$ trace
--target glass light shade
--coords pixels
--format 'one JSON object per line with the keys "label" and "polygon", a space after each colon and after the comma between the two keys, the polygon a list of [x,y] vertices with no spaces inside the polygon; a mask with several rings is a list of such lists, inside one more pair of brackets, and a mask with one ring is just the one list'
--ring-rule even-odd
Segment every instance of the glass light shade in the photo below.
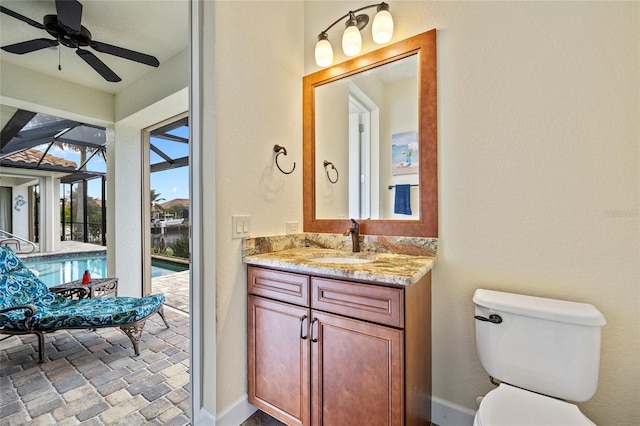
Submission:
{"label": "glass light shade", "polygon": [[333,61],[333,52],[332,47],[330,43],[327,39],[320,39],[317,43],[315,47],[315,59],[318,66],[324,67],[330,65]]}
{"label": "glass light shade", "polygon": [[343,34],[342,41],[342,46],[344,54],[348,56],[354,56],[360,53],[362,45],[362,38],[359,30],[356,25],[351,25],[346,28]]}
{"label": "glass light shade", "polygon": [[383,44],[389,42],[392,38],[394,27],[392,16],[388,10],[381,10],[375,15],[372,27],[372,34],[374,42],[378,44]]}

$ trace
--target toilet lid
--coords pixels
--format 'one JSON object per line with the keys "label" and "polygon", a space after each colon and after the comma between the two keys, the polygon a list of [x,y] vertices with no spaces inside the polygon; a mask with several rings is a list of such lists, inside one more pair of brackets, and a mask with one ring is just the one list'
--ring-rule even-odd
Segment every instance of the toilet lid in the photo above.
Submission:
{"label": "toilet lid", "polygon": [[511,386],[503,383],[496,389],[488,393],[482,400],[476,415],[475,424],[479,426],[566,426],[573,425],[596,426],[587,417],[582,414],[576,405]]}

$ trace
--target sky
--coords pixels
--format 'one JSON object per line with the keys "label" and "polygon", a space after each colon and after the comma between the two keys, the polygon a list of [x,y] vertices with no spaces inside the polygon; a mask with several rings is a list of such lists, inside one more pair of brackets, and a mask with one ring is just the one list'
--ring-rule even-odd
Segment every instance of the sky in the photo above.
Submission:
{"label": "sky", "polygon": [[[150,187],[166,201],[172,200],[178,198],[189,198],[189,167],[179,167],[181,168],[165,170],[160,172],[151,173],[150,183]],[[189,155],[189,148],[188,144],[156,138],[152,136],[150,142],[168,156],[173,159],[185,157]],[[173,135],[188,138],[189,134],[187,125],[167,132]],[[152,165],[165,160],[152,150],[150,153],[150,162]]]}
{"label": "sky", "polygon": [[181,167],[181,168],[166,170],[161,172],[151,173],[150,188],[154,190],[156,194],[160,194],[160,198],[165,198],[163,202],[178,198],[189,198],[189,167]]}
{"label": "sky", "polygon": [[[152,189],[164,199],[161,203],[179,198],[189,199],[189,167],[182,167],[180,168],[167,170],[150,174],[150,188]],[[101,188],[100,179],[94,179],[89,181],[88,188],[88,195],[95,198],[101,198]]]}
{"label": "sky", "polygon": [[[151,173],[150,178],[150,189],[154,189],[156,194],[159,194],[160,203],[179,198],[185,199],[189,199],[189,166],[179,168],[164,170],[163,171]],[[175,159],[188,156],[188,144],[180,143],[157,138],[151,137],[151,143],[169,157]],[[88,193],[91,197],[100,198],[101,194],[100,179],[89,180]],[[188,137],[188,127],[182,127],[169,132],[177,136]],[[150,151],[150,162],[152,165],[165,160],[154,151]],[[96,164],[91,170],[100,171],[106,171],[106,166],[103,160],[101,164]],[[58,155],[64,157],[68,157],[74,153],[68,153],[64,154],[60,153]],[[69,159],[77,161],[74,157]]]}

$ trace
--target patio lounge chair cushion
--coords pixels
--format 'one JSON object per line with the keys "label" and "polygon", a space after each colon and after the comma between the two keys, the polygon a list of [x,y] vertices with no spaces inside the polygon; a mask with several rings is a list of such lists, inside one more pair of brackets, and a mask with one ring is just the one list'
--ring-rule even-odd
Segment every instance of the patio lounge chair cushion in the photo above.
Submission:
{"label": "patio lounge chair cushion", "polygon": [[24,267],[24,265],[17,256],[12,250],[8,250],[0,245],[1,250],[0,251],[0,274],[3,275],[7,274],[16,269]]}
{"label": "patio lounge chair cushion", "polygon": [[9,329],[23,330],[36,329],[43,331],[50,331],[68,328],[83,328],[117,326],[133,323],[143,319],[155,312],[163,305],[165,298],[162,294],[146,296],[142,298],[124,297],[109,297],[92,299],[72,300],[53,293],[50,293],[39,299],[29,302],[38,308],[36,314],[28,319],[25,324],[23,312],[13,311],[0,314],[0,326]]}
{"label": "patio lounge chair cushion", "polygon": [[105,327],[118,327],[130,338],[136,355],[140,355],[139,344],[146,318],[155,313],[159,314],[168,329],[169,325],[164,315],[163,306],[165,299],[163,294],[151,295],[140,298],[120,297],[95,298],[76,300],[66,298],[50,291],[31,270],[27,268],[11,249],[5,246],[0,246],[0,334],[18,335],[37,334],[39,359],[41,363],[45,360],[44,334],[62,329],[93,329]]}
{"label": "patio lounge chair cushion", "polygon": [[0,314],[0,327],[7,329],[51,331],[64,328],[84,328],[118,326],[134,323],[159,310],[165,301],[164,294],[150,295],[142,298],[126,297],[115,297],[72,300],[51,292],[32,271],[27,268],[11,249],[0,246],[0,310],[17,306],[32,305],[37,308],[37,313],[25,321],[24,310],[15,310]]}
{"label": "patio lounge chair cushion", "polygon": [[14,306],[24,305],[49,293],[48,289],[35,275],[32,271],[28,269],[12,250],[4,246],[0,246],[0,309],[5,309]]}

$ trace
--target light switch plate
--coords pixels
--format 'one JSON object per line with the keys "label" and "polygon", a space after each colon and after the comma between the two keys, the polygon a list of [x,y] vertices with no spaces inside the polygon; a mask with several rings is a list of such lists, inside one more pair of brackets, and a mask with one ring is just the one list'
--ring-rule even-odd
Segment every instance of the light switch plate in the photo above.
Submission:
{"label": "light switch plate", "polygon": [[232,215],[232,238],[236,239],[249,237],[250,233],[250,215]]}

